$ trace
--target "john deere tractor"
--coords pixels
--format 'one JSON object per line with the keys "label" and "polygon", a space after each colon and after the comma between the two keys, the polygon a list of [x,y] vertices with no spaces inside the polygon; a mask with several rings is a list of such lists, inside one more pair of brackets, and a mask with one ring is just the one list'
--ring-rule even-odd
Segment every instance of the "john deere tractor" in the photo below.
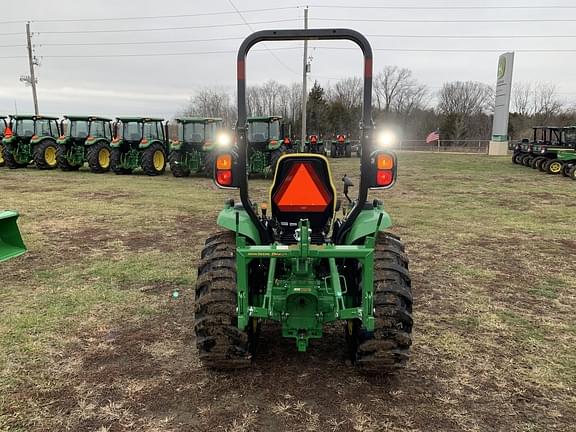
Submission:
{"label": "john deere tractor", "polygon": [[57,141],[58,145],[57,155],[58,167],[64,171],[72,171],[77,170],[87,162],[92,173],[103,173],[109,171],[110,167],[111,153],[110,142],[112,138],[112,134],[111,119],[94,116],[64,116],[65,122],[61,126],[63,134]]}
{"label": "john deere tractor", "polygon": [[[272,321],[279,323],[284,337],[294,340],[297,350],[304,353],[312,340],[323,337],[325,324],[338,322],[342,324],[350,358],[358,368],[370,372],[389,372],[405,366],[409,356],[413,321],[411,283],[407,256],[400,238],[387,232],[392,221],[379,199],[368,200],[369,190],[391,188],[396,178],[397,160],[394,154],[377,146],[371,117],[372,71],[372,50],[366,38],[356,31],[345,29],[259,31],[249,36],[241,45],[238,55],[238,112],[237,147],[218,154],[215,165],[215,182],[220,188],[239,189],[240,202],[229,200],[216,219],[220,229],[206,239],[198,269],[194,328],[200,359],[209,368],[230,369],[250,367],[262,323]],[[246,123],[246,101],[245,60],[249,50],[259,41],[344,39],[354,41],[364,52],[363,127],[361,135],[362,155],[358,198],[348,204],[349,210],[343,218],[336,216],[339,203],[327,157],[316,154],[288,154],[279,158],[271,188],[269,206],[258,206],[250,199],[246,168],[250,153]],[[345,189],[352,184],[348,178]]]}
{"label": "john deere tractor", "polygon": [[332,140],[331,144],[330,155],[331,158],[338,158],[343,157],[350,158],[352,154],[352,149],[350,141],[344,134],[339,134],[336,136],[336,140]]}
{"label": "john deere tractor", "polygon": [[160,175],[164,173],[166,166],[167,144],[166,138],[167,134],[167,127],[161,118],[137,117],[118,117],[114,125],[115,135],[111,143],[111,169],[117,174],[130,174],[136,168],[141,167],[146,174],[150,176]]}
{"label": "john deere tractor", "polygon": [[2,141],[4,148],[4,158],[7,166],[12,169],[27,167],[30,163],[34,163],[38,169],[53,169],[57,167],[57,145],[56,140],[60,134],[59,125],[56,117],[29,115],[11,115],[9,123],[4,132],[4,137]]}
{"label": "john deere tractor", "polygon": [[305,142],[304,149],[305,153],[321,154],[325,156],[328,154],[325,147],[324,141],[315,134],[311,134]]}
{"label": "john deere tractor", "polygon": [[4,145],[2,144],[2,140],[4,137],[4,133],[5,129],[7,126],[6,117],[0,117],[0,167],[1,167],[5,166],[4,151]]}
{"label": "john deere tractor", "polygon": [[177,135],[176,139],[170,140],[170,152],[169,156],[170,168],[175,177],[186,177],[193,173],[205,172],[212,176],[212,170],[214,163],[213,153],[216,146],[217,135],[222,126],[222,118],[176,118],[177,126]]}
{"label": "john deere tractor", "polygon": [[273,172],[280,157],[286,152],[283,143],[283,130],[282,117],[276,116],[261,116],[257,117],[249,117],[247,120],[247,137],[249,153],[248,158],[248,175],[267,175]]}

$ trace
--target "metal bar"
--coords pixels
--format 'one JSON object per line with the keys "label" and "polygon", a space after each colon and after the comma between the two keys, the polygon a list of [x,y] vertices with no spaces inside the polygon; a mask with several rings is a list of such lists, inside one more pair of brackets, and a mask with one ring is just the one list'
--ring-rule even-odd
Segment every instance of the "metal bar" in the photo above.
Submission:
{"label": "metal bar", "polygon": [[336,311],[336,317],[338,318],[340,314],[340,311],[344,309],[344,304],[341,287],[339,274],[335,259],[333,257],[328,259],[333,289],[334,295],[336,302],[335,301]]}
{"label": "metal bar", "polygon": [[[304,150],[306,136],[307,106],[307,74],[308,40],[304,40],[303,63],[303,71],[302,94],[302,108],[301,122],[302,124],[301,133],[300,148],[297,150],[302,153]],[[305,7],[304,12],[304,29],[308,29],[308,7]]]}

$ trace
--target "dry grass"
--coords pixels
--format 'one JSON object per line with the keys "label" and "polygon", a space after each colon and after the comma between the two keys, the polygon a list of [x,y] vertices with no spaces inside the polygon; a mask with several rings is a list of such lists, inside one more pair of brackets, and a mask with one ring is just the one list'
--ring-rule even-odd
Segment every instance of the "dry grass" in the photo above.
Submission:
{"label": "dry grass", "polygon": [[[122,430],[297,431],[560,431],[573,430],[576,422],[576,264],[575,183],[513,165],[506,158],[421,154],[400,156],[401,167],[398,187],[381,195],[396,224],[394,230],[404,238],[411,259],[415,296],[414,354],[408,368],[394,378],[366,378],[347,365],[340,327],[334,327],[303,356],[273,327],[265,331],[254,369],[236,374],[211,373],[202,368],[195,353],[192,332],[193,286],[199,247],[213,227],[216,213],[229,193],[215,190],[208,179],[153,178],[54,172],[0,170],[3,207],[21,210],[20,225],[30,250],[26,256],[0,265],[3,277],[0,298],[0,430],[15,431],[71,430],[76,431],[118,431]],[[357,180],[357,160],[339,161],[334,166],[336,181],[346,173]],[[267,181],[257,180],[253,186],[259,200],[266,198]],[[170,296],[175,289],[182,295],[176,301]]]}

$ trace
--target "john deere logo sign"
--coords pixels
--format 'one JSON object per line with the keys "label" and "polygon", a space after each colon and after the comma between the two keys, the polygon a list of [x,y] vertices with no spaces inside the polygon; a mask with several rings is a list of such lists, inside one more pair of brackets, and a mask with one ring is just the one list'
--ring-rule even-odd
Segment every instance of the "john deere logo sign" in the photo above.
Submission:
{"label": "john deere logo sign", "polygon": [[501,56],[499,60],[498,66],[497,79],[501,79],[504,77],[506,70],[506,58],[503,56]]}

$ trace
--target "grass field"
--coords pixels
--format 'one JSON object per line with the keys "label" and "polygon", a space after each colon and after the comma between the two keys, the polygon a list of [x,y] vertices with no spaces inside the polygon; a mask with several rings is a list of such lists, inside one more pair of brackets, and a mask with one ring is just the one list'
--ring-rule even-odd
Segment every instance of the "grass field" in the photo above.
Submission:
{"label": "grass field", "polygon": [[[312,343],[309,353],[298,353],[292,340],[282,340],[277,326],[266,329],[253,369],[232,374],[208,372],[199,365],[192,332],[195,270],[202,241],[215,228],[215,216],[230,193],[216,190],[209,179],[104,175],[0,169],[1,207],[21,211],[20,227],[30,251],[24,256],[0,265],[0,430],[15,431],[197,431],[575,431],[576,423],[576,182],[510,164],[509,158],[461,155],[401,154],[398,185],[391,191],[378,194],[395,220],[394,231],[405,240],[413,274],[415,321],[413,354],[408,368],[393,377],[366,378],[345,363],[345,345],[340,326],[328,329],[326,338]],[[358,172],[358,159],[335,163],[336,179]],[[267,181],[254,181],[258,194],[265,196]],[[181,297],[171,298],[176,289]]]}

